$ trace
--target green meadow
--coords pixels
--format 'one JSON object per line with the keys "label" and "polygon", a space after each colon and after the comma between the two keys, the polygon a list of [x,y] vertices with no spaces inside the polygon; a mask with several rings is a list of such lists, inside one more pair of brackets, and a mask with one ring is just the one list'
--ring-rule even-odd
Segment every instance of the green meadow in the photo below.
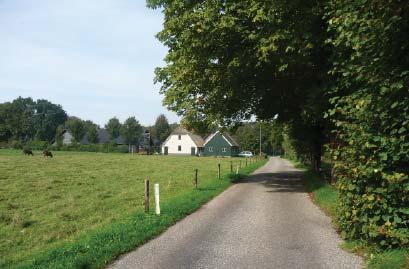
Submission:
{"label": "green meadow", "polygon": [[[145,156],[121,154],[65,152],[54,152],[54,158],[44,158],[40,152],[34,152],[34,156],[24,156],[21,151],[9,150],[0,150],[0,267],[23,268],[100,268],[122,253],[131,249],[163,231],[167,227],[198,208],[204,203],[228,187],[231,183],[230,165],[238,166],[240,159],[242,164],[241,174],[246,175],[266,161],[253,162],[246,167],[244,159],[234,158],[163,156]],[[159,182],[162,208],[161,216],[143,213],[144,180],[149,178],[151,185],[151,206],[153,210],[153,184]],[[195,169],[198,169],[199,189],[194,188]],[[222,180],[217,179],[218,163],[221,164]]]}

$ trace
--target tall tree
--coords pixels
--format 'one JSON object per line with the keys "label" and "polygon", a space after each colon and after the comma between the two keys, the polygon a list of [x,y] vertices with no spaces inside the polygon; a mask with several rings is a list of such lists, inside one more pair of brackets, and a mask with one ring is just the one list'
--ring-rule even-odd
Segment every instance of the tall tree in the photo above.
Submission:
{"label": "tall tree", "polygon": [[67,121],[66,122],[66,126],[67,128],[71,133],[73,137],[73,142],[78,143],[80,142],[86,133],[86,130],[84,122],[80,119],[76,117],[69,117]]}
{"label": "tall tree", "polygon": [[17,139],[15,140],[25,141],[33,139],[48,141],[50,142],[54,139],[57,126],[63,124],[67,118],[67,115],[60,105],[54,104],[46,100],[41,99],[34,101],[30,98],[24,98],[20,97],[10,102],[0,104],[0,140]]}
{"label": "tall tree", "polygon": [[153,127],[154,133],[153,135],[151,131],[151,136],[153,136],[153,138],[157,140],[161,143],[169,136],[170,132],[170,126],[168,121],[165,115],[164,114],[160,114],[157,118]]}
{"label": "tall tree", "polygon": [[126,119],[124,123],[122,124],[120,132],[123,138],[128,145],[133,145],[138,144],[139,140],[141,137],[143,130],[142,126],[139,123],[135,118],[136,117],[128,117],[130,118]]}
{"label": "tall tree", "polygon": [[84,122],[86,131],[86,136],[89,143],[93,143],[94,144],[98,143],[98,134],[99,126],[93,122],[89,120],[88,120]]}
{"label": "tall tree", "polygon": [[61,126],[58,126],[56,130],[55,141],[58,147],[61,147],[63,144],[63,140],[64,136],[63,138],[64,132],[66,131],[66,127],[65,129],[64,125],[59,125]]}
{"label": "tall tree", "polygon": [[33,116],[35,113],[35,108],[34,110],[35,102],[30,98],[25,98],[19,97],[13,101],[1,104],[2,109],[0,111],[0,122],[3,125],[0,129],[2,133],[3,139],[11,139],[18,140],[22,142],[30,139],[34,136],[35,130],[33,126]]}
{"label": "tall tree", "polygon": [[[280,0],[264,1],[253,0],[219,1],[150,0],[147,4],[153,8],[162,7],[165,17],[164,28],[157,36],[169,49],[166,59],[166,67],[156,69],[156,81],[162,83],[161,92],[164,96],[164,104],[179,114],[196,121],[227,125],[249,119],[254,115],[260,120],[268,120],[279,114],[278,120],[291,122],[296,120],[312,129],[323,130],[327,124],[322,115],[326,108],[327,100],[323,94],[328,68],[327,58],[328,51],[324,43],[326,36],[322,2],[318,1],[284,1]],[[319,136],[307,141],[313,144],[309,148],[315,151],[312,155],[314,167],[318,168],[323,138],[322,132],[314,132]]]}
{"label": "tall tree", "polygon": [[113,140],[114,140],[119,137],[121,128],[121,124],[119,120],[115,117],[113,118],[111,118],[105,126],[110,136],[110,139]]}
{"label": "tall tree", "polygon": [[34,105],[35,113],[33,116],[33,127],[35,130],[35,139],[39,140],[48,141],[52,141],[55,136],[57,127],[62,124],[66,121],[68,116],[61,106],[52,103],[47,100],[43,99],[38,99]]}

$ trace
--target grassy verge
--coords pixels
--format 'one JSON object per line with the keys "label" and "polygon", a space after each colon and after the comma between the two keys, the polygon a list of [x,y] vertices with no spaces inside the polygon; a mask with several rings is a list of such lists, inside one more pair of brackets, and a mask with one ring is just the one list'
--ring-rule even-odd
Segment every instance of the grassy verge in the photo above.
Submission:
{"label": "grassy verge", "polygon": [[[133,249],[159,234],[168,227],[195,210],[231,185],[231,181],[246,175],[266,162],[263,160],[241,169],[239,175],[230,175],[230,161],[236,162],[240,159],[197,158],[193,157],[134,156],[114,154],[76,153],[57,152],[54,159],[46,159],[39,156],[27,157],[15,152],[0,152],[0,210],[2,214],[0,220],[0,267],[9,268],[101,268],[123,253]],[[150,178],[152,183],[161,183],[161,216],[142,213],[143,178]],[[193,189],[193,170],[199,168],[199,189]],[[218,162],[222,164],[222,180],[216,179]]]}
{"label": "grassy verge", "polygon": [[[341,246],[346,250],[353,252],[363,257],[367,263],[367,268],[374,269],[409,269],[409,249],[383,250],[373,247],[366,242],[348,241]],[[335,221],[336,218],[336,210],[338,198],[338,192],[336,188],[325,181],[319,176],[304,165],[298,162],[290,160],[298,168],[305,169],[304,180],[308,192],[309,192],[314,202]]]}

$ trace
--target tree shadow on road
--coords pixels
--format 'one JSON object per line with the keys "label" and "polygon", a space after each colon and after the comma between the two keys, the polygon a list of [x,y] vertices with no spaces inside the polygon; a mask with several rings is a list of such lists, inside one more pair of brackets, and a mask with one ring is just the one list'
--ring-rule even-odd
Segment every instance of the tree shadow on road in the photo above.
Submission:
{"label": "tree shadow on road", "polygon": [[305,187],[303,183],[302,176],[303,172],[299,171],[284,171],[286,172],[266,173],[254,174],[242,179],[239,183],[259,183],[263,185],[267,188],[266,192],[275,193],[295,192],[306,193]]}

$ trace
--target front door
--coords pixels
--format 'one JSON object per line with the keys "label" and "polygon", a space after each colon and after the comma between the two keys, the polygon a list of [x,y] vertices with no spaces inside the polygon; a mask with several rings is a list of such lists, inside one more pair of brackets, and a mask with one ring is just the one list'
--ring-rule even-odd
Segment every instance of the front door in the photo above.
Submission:
{"label": "front door", "polygon": [[196,155],[196,148],[195,147],[191,147],[191,155],[194,156]]}
{"label": "front door", "polygon": [[164,155],[168,155],[168,147],[164,147]]}

